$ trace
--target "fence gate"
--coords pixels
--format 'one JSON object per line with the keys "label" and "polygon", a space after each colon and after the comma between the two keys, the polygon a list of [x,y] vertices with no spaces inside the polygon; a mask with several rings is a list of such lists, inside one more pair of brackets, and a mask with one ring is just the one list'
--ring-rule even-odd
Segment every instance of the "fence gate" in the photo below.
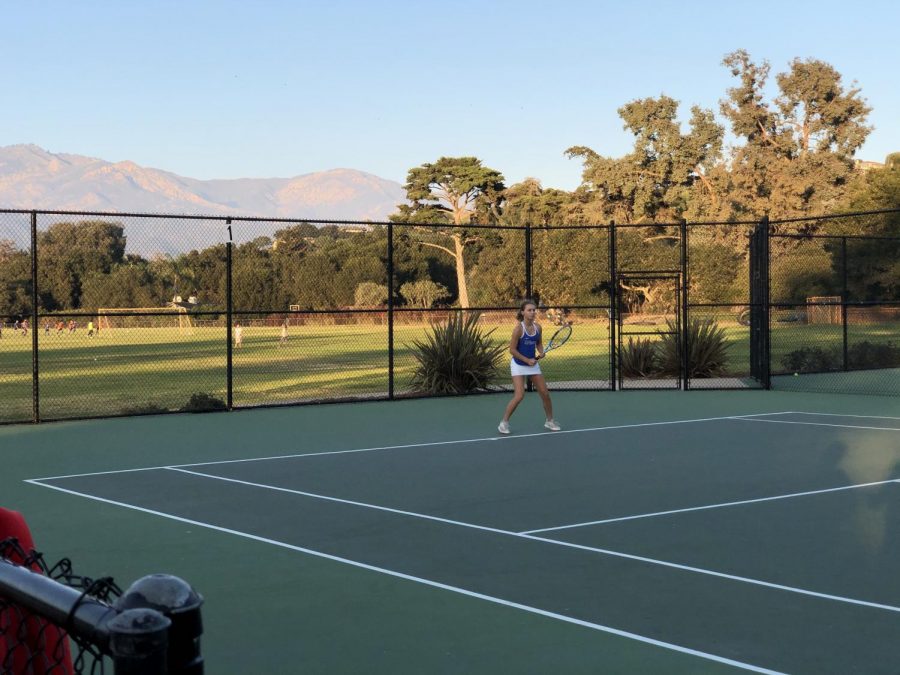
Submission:
{"label": "fence gate", "polygon": [[[618,388],[624,390],[647,389],[681,389],[684,383],[682,276],[678,271],[647,271],[643,272],[619,272],[615,286],[617,327],[617,361]],[[643,306],[650,303],[656,310],[646,311]]]}

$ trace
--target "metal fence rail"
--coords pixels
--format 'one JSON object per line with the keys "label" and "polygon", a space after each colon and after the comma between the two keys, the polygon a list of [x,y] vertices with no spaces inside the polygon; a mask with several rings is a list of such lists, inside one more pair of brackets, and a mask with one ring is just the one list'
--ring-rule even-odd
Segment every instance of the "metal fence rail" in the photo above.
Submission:
{"label": "metal fence rail", "polygon": [[[139,580],[123,593],[110,577],[94,580],[74,574],[67,558],[51,567],[45,563],[41,554],[23,549],[16,538],[0,540],[0,673],[44,673],[48,675],[69,675],[75,673],[145,675],[203,675],[203,663],[200,648],[202,598],[180,579],[166,575],[153,575]],[[172,598],[179,598],[177,606],[171,606]]]}

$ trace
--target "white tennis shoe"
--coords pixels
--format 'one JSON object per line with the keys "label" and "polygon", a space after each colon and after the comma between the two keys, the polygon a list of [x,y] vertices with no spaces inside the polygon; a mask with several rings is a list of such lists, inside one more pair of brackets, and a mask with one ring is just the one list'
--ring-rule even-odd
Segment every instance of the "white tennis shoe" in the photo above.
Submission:
{"label": "white tennis shoe", "polygon": [[502,434],[506,434],[507,435],[511,433],[509,425],[507,421],[502,420],[498,426],[498,432]]}
{"label": "white tennis shoe", "polygon": [[560,431],[561,429],[560,425],[553,419],[549,419],[545,422],[544,427],[552,431]]}

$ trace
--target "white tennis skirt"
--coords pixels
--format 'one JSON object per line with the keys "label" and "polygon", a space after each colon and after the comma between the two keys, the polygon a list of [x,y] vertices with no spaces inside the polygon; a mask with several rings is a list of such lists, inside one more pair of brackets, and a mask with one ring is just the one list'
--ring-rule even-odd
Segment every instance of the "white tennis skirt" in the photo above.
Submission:
{"label": "white tennis skirt", "polygon": [[538,363],[532,366],[518,364],[513,358],[510,363],[511,376],[524,376],[541,375],[542,373]]}

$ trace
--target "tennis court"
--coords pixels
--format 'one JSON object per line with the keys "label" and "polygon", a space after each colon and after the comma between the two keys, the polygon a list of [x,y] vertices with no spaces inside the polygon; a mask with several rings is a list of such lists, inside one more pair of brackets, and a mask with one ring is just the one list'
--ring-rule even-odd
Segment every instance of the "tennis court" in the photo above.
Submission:
{"label": "tennis court", "polygon": [[564,431],[543,433],[537,396],[529,395],[513,419],[513,436],[499,438],[494,432],[506,396],[339,405],[207,415],[78,422],[0,429],[17,480],[3,480],[7,501],[29,517],[41,547],[100,573],[125,578],[162,570],[187,578],[206,597],[204,651],[210,672],[468,672],[675,672],[896,673],[900,659],[900,581],[896,573],[900,542],[900,412],[894,399],[776,392],[634,392],[619,395],[565,392],[553,396]]}

